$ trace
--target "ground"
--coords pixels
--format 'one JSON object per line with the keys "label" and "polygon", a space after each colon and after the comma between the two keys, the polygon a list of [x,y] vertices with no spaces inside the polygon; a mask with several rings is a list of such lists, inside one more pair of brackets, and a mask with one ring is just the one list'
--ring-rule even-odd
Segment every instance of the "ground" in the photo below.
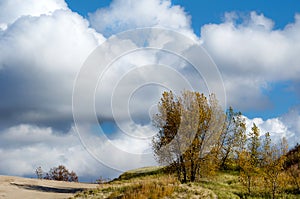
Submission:
{"label": "ground", "polygon": [[28,199],[40,198],[47,199],[60,199],[72,197],[76,192],[82,191],[86,189],[92,189],[97,187],[97,184],[76,183],[74,182],[65,182],[46,180],[42,180],[25,178],[9,176],[0,176],[0,199],[19,199],[17,198]]}
{"label": "ground", "polygon": [[[165,168],[161,167],[147,167],[139,169],[128,171],[124,173],[118,178],[111,181],[99,184],[92,184],[69,182],[64,182],[45,180],[30,179],[17,177],[5,176],[0,176],[0,199],[19,199],[17,198],[27,199],[31,198],[56,199],[64,198],[71,199],[126,199],[158,199],[162,198],[167,199],[218,199],[237,199],[241,198],[256,199],[271,198],[268,196],[258,191],[250,196],[248,195],[244,186],[240,183],[238,171],[219,171],[215,176],[208,178],[202,178],[197,182],[183,184],[179,183],[175,175],[167,172]],[[285,193],[277,195],[277,199],[295,199],[300,198],[300,194]]]}

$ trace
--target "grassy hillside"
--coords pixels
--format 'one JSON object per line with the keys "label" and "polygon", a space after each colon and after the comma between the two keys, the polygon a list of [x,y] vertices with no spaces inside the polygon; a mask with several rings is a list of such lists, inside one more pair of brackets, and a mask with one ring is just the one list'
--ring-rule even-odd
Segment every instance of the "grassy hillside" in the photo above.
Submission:
{"label": "grassy hillside", "polygon": [[[214,198],[224,199],[245,198],[255,199],[264,198],[269,198],[258,193],[247,197],[246,191],[240,182],[238,172],[229,171],[225,172],[225,171],[217,173],[217,175],[208,179],[201,179],[199,182],[183,184],[179,183],[174,175],[168,174],[165,171],[163,167],[148,167],[126,172],[119,177],[119,178],[107,183],[99,184],[99,188],[85,191],[76,194],[73,198],[87,198],[91,199],[98,198],[109,198],[111,199],[116,198],[133,199],[137,198],[141,199],[146,198],[150,198],[154,199],[159,198]],[[300,197],[299,195],[285,194],[278,197],[279,198],[295,199]]]}

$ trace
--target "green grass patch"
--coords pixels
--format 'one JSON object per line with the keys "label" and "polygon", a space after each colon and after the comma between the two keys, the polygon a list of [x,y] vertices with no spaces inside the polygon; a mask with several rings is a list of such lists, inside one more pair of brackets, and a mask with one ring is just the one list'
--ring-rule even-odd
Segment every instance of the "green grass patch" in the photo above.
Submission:
{"label": "green grass patch", "polygon": [[165,167],[159,166],[155,166],[157,167],[145,167],[138,169],[128,171],[119,176],[119,178],[115,180],[130,180],[128,179],[143,177],[147,176],[156,175],[164,174],[166,172],[164,168]]}

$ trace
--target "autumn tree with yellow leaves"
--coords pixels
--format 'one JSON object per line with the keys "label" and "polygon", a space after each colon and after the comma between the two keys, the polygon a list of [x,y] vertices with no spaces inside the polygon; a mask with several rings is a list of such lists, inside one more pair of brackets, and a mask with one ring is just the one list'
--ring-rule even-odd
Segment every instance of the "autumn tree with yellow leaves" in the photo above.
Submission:
{"label": "autumn tree with yellow leaves", "polygon": [[249,137],[247,147],[241,153],[239,159],[240,175],[241,182],[246,186],[248,194],[251,194],[252,190],[256,185],[257,179],[259,175],[260,169],[260,154],[259,148],[261,144],[259,138],[260,134],[260,130],[254,123],[248,136]]}
{"label": "autumn tree with yellow leaves", "polygon": [[158,134],[154,138],[152,144],[155,155],[158,161],[162,164],[172,165],[176,170],[180,182],[195,181],[198,176],[200,176],[205,165],[211,163],[211,158],[215,158],[217,155],[212,155],[217,147],[222,133],[224,129],[223,127],[225,116],[216,98],[213,94],[207,98],[205,95],[198,92],[187,91],[183,91],[181,95],[177,96],[172,91],[168,92],[164,92],[158,106],[158,112],[153,118],[153,123],[159,130]]}
{"label": "autumn tree with yellow leaves", "polygon": [[158,105],[158,112],[153,117],[153,123],[158,130],[157,134],[152,141],[152,145],[155,157],[160,164],[166,165],[176,173],[179,180],[183,183],[195,181],[202,177],[210,176],[220,169],[234,169],[240,173],[240,181],[246,188],[247,195],[258,194],[268,195],[272,198],[277,197],[281,192],[286,191],[287,183],[289,187],[294,187],[299,191],[300,183],[299,179],[300,175],[300,147],[286,155],[288,148],[285,138],[278,144],[273,144],[269,133],[266,133],[264,137],[260,137],[260,130],[256,124],[253,125],[249,133],[246,135],[246,124],[245,119],[240,112],[235,112],[231,106],[225,114],[221,108],[216,97],[212,94],[207,97],[202,93],[190,91],[183,91],[180,95],[176,95],[171,91],[163,93]]}
{"label": "autumn tree with yellow leaves", "polygon": [[287,142],[285,138],[282,138],[280,144],[272,144],[270,136],[270,134],[266,132],[262,151],[262,162],[261,169],[263,177],[265,182],[265,186],[270,194],[272,199],[274,199],[276,195],[276,194],[280,193],[285,186],[286,186],[287,178],[286,172],[284,170],[284,164],[286,160],[286,155],[288,148]]}
{"label": "autumn tree with yellow leaves", "polygon": [[284,167],[286,160],[286,155],[288,148],[287,142],[285,138],[282,138],[281,142],[277,144],[272,143],[269,133],[266,133],[262,143],[262,141],[260,138],[260,129],[254,123],[251,131],[248,135],[248,140],[247,147],[240,155],[239,160],[239,164],[241,169],[240,173],[240,177],[241,181],[245,186],[249,195],[253,192],[255,188],[257,192],[260,186],[262,186],[266,189],[263,190],[264,193],[268,193],[272,199],[274,199],[278,193],[279,193],[284,189],[287,184],[288,180],[288,176],[286,170],[285,172]]}

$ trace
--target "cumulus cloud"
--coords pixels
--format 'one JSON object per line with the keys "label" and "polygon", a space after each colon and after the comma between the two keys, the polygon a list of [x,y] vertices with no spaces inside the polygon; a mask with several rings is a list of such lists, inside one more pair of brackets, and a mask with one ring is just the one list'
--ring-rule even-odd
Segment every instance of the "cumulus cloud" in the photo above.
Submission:
{"label": "cumulus cloud", "polygon": [[58,164],[64,164],[70,169],[76,171],[80,175],[88,171],[96,164],[90,157],[80,144],[77,136],[72,130],[62,135],[61,132],[56,132],[50,127],[46,128],[23,124],[11,127],[2,131],[0,134],[1,139],[0,156],[6,161],[1,161],[0,166],[0,172],[10,175],[21,175],[34,176],[35,167],[41,166],[47,172],[51,167],[58,166]]}
{"label": "cumulus cloud", "polygon": [[[10,3],[17,4],[17,0],[10,2],[6,1],[1,4],[1,8],[4,12],[11,11],[11,15],[1,21],[0,40],[0,74],[4,77],[0,79],[0,87],[2,95],[0,104],[1,118],[1,126],[0,133],[1,141],[0,154],[2,161],[0,167],[1,173],[16,175],[31,175],[36,167],[40,165],[46,170],[58,164],[64,164],[69,168],[75,171],[81,176],[96,176],[100,174],[111,176],[114,170],[99,165],[84,149],[73,130],[69,130],[72,123],[72,89],[76,76],[87,57],[94,49],[105,40],[101,32],[90,28],[89,22],[79,15],[69,10],[63,1],[54,0],[36,4],[30,9],[24,3],[13,9]],[[126,128],[132,135],[125,135],[121,132],[114,132],[113,140],[101,140],[101,137],[95,137],[94,129],[88,128],[88,139],[96,143],[95,147],[90,151],[95,153],[98,159],[102,159],[104,151],[114,154],[103,159],[118,168],[123,170],[155,163],[151,154],[144,158],[138,154],[149,153],[149,139],[134,139],[138,136],[151,137],[154,131],[149,124],[149,116],[147,125],[141,124],[134,125],[131,121],[122,121],[121,125]],[[99,100],[111,96],[111,91],[114,87],[114,80],[119,78],[130,69],[142,65],[171,63],[175,64],[174,56],[163,56],[157,52],[152,53],[140,52],[121,59],[111,70],[110,75],[106,75],[109,81],[105,82],[109,91],[99,93]],[[152,10],[158,8],[166,11],[168,16],[161,15],[155,23],[162,21],[166,26],[168,17],[174,18],[170,28],[188,30],[190,34],[189,19],[179,6],[171,6],[169,1],[158,1],[153,4]],[[150,108],[159,98],[160,89],[148,93],[143,92],[132,101],[133,113],[137,117],[149,113],[145,106],[140,106],[137,110],[134,104],[139,104],[147,99]],[[162,34],[158,38],[156,33],[149,42],[158,44],[163,47],[174,40],[171,35]],[[113,53],[121,52],[128,47],[129,42],[134,46],[134,42],[127,40],[119,43],[110,49]],[[113,121],[112,115],[105,112],[106,108],[110,109],[109,105],[99,103],[100,114]],[[142,82],[149,79],[149,73],[145,75],[145,70],[137,70],[136,76]],[[123,83],[123,87],[132,89],[132,81]],[[144,26],[152,26],[151,17],[145,21]],[[147,6],[146,1],[140,3],[136,1],[136,6]],[[141,26],[132,21],[132,26],[127,27]],[[117,146],[109,152],[108,146]],[[140,97],[146,93],[149,97]],[[157,74],[152,69],[153,77]],[[124,89],[123,93],[130,90]],[[163,73],[159,77],[163,79]]]}
{"label": "cumulus cloud", "polygon": [[50,14],[56,10],[60,9],[64,9],[64,10],[68,9],[66,4],[64,0],[42,0],[44,1],[34,0],[25,1],[19,0],[2,0],[0,3],[0,29],[6,29],[8,25],[13,23],[19,18],[25,16],[39,16],[43,14]]}
{"label": "cumulus cloud", "polygon": [[[9,126],[22,122],[38,123],[45,125],[61,125],[71,121],[71,96],[73,83],[77,74],[85,60],[95,47],[105,40],[101,33],[105,34],[104,30],[96,31],[89,27],[89,22],[77,14],[70,11],[59,1],[49,1],[49,4],[58,5],[46,11],[40,10],[38,4],[36,10],[30,10],[24,14],[20,10],[16,9],[19,14],[13,22],[2,33],[0,39],[0,69],[5,76],[0,85],[4,97],[0,107],[1,111],[7,114],[1,121]],[[170,1],[135,1],[131,2],[119,1],[114,1],[108,11],[100,10],[93,15],[91,22],[104,24],[102,17],[95,17],[103,12],[110,15],[109,18],[118,17],[121,10],[125,14],[128,7],[134,7],[131,25],[125,28],[149,26],[161,26],[178,30],[186,30],[193,36],[190,26],[189,18],[180,6],[172,6]],[[111,72],[112,76],[107,75],[106,90],[114,85],[116,78],[122,76],[128,68],[142,65],[175,62],[174,56],[163,56],[157,52],[151,53],[140,52],[132,55],[128,55],[124,60],[120,60],[118,66]],[[162,47],[172,42],[172,35],[162,35],[158,37],[155,34],[150,42],[158,43]],[[143,18],[136,15],[143,15],[139,10],[143,7],[147,7],[149,16],[142,24],[135,24]],[[118,49],[115,53],[122,52],[130,42],[125,41],[113,46]],[[107,96],[111,96],[110,92],[103,91],[99,100],[100,101]],[[111,107],[100,103],[101,115],[108,113],[102,108]],[[142,82],[150,78],[146,75],[139,78]],[[160,96],[156,96],[151,103],[158,100]],[[123,85],[130,88],[130,81]],[[104,25],[108,27],[113,23],[108,23]],[[151,12],[158,9],[162,12]],[[161,80],[164,74],[160,74]],[[103,57],[108,56],[104,53]],[[170,23],[169,19],[173,19]]]}
{"label": "cumulus cloud", "polygon": [[[199,38],[192,32],[190,18],[182,7],[172,5],[170,0],[137,1],[114,0],[108,8],[99,9],[87,19],[71,11],[63,0],[31,0],[27,1],[13,0],[5,0],[0,3],[0,87],[1,92],[0,111],[0,158],[0,172],[13,175],[32,175],[36,166],[42,166],[45,170],[62,163],[82,176],[116,176],[117,172],[100,164],[95,158],[121,170],[155,164],[148,145],[156,130],[151,127],[149,115],[153,113],[163,90],[172,89],[177,91],[190,88],[191,84],[195,90],[208,93],[207,82],[214,82],[213,87],[223,88],[209,72],[212,67],[200,74],[183,58],[195,58],[202,61],[203,55],[193,54],[193,43],[185,43],[173,34],[163,32],[149,33],[147,40],[140,39],[137,34],[129,38],[120,36],[97,56],[96,61],[105,61],[114,56],[123,55],[112,62],[98,82],[91,82],[90,75],[86,80],[83,90],[95,87],[92,94],[96,104],[90,103],[102,123],[110,122],[117,126],[111,136],[97,136],[99,132],[95,130],[98,122],[77,127],[87,133],[82,135],[89,147],[85,146],[94,157],[85,150],[72,127],[72,95],[73,83],[87,58],[95,48],[113,34],[130,29],[146,27],[160,27],[177,31],[199,43]],[[300,17],[296,14],[295,21],[281,30],[273,30],[274,22],[261,14],[253,12],[241,23],[236,23],[239,16],[234,13],[226,14],[224,24],[209,24],[202,27],[201,41],[219,67],[225,83],[229,103],[238,109],[248,108],[264,108],[270,105],[268,97],[262,94],[262,90],[269,87],[269,82],[289,81],[298,83],[291,88],[298,92],[299,83],[299,57],[297,53],[300,49]],[[248,119],[247,123],[256,122],[263,132],[270,131],[273,136],[287,136],[291,144],[299,135],[299,112],[292,111],[281,117],[264,120],[260,118]],[[85,95],[81,95],[77,99],[85,103],[77,109],[84,118],[86,109]],[[183,57],[163,51],[159,48],[180,49],[178,53],[187,56]],[[146,46],[156,46],[158,50],[138,50]],[[134,50],[127,54],[121,54],[128,49]],[[94,76],[101,77],[95,72]]]}
{"label": "cumulus cloud", "polygon": [[[11,175],[34,176],[35,169],[39,166],[46,172],[52,167],[57,166],[61,164],[65,165],[68,169],[75,171],[79,176],[81,181],[87,181],[94,180],[101,175],[104,177],[116,177],[124,170],[114,170],[117,168],[111,168],[106,164],[105,160],[109,158],[110,164],[117,165],[126,169],[135,168],[143,166],[145,162],[138,158],[132,162],[122,155],[123,150],[130,150],[135,153],[139,151],[141,152],[149,147],[149,145],[142,145],[143,141],[134,140],[127,136],[121,134],[110,141],[104,141],[94,134],[89,134],[89,139],[94,141],[97,140],[98,146],[94,152],[99,159],[94,159],[82,145],[76,132],[75,132],[73,127],[69,131],[62,134],[62,132],[58,132],[49,127],[48,128],[25,124],[21,124],[16,126],[11,127],[0,132],[0,156],[3,161],[0,162],[0,173]],[[102,153],[109,151],[105,148],[108,147],[111,141],[113,145],[121,147],[119,150],[115,150],[113,154]],[[148,163],[156,164],[153,158],[147,160]]]}
{"label": "cumulus cloud", "polygon": [[263,109],[270,101],[264,96],[263,91],[269,88],[269,83],[272,82],[290,81],[294,82],[299,81],[300,70],[299,65],[300,61],[297,53],[300,49],[300,18],[298,14],[295,15],[295,22],[287,25],[284,29],[273,29],[274,23],[271,19],[266,18],[263,14],[258,14],[252,11],[249,16],[243,19],[242,23],[238,23],[239,16],[234,13],[230,13],[225,16],[225,21],[220,24],[212,24],[204,25],[201,29],[201,38],[203,44],[219,67],[223,75],[224,80],[227,93],[229,97],[229,103],[246,110],[253,108]]}
{"label": "cumulus cloud", "polygon": [[181,32],[193,37],[196,38],[193,34],[191,28],[191,21],[190,16],[187,15],[182,7],[176,5],[172,5],[171,0],[154,0],[150,1],[146,0],[135,0],[131,1],[121,0],[114,0],[108,8],[103,8],[98,10],[94,13],[90,14],[90,20],[93,28],[107,36],[124,31],[131,29],[147,27],[160,27],[167,28]]}
{"label": "cumulus cloud", "polygon": [[68,10],[57,10],[48,15],[34,16],[23,16],[19,18],[14,23],[9,25],[0,38],[0,72],[4,78],[0,79],[0,88],[2,92],[2,99],[0,105],[0,111],[7,114],[0,121],[11,124],[21,122],[28,122],[33,123],[38,122],[46,124],[50,122],[71,120],[72,116],[71,107],[71,100],[73,83],[77,73],[84,61],[94,48],[100,43],[104,41],[104,37],[100,34],[89,28],[89,23],[79,15]]}
{"label": "cumulus cloud", "polygon": [[290,148],[294,147],[298,142],[299,144],[300,136],[300,111],[299,107],[293,107],[295,108],[291,108],[289,112],[279,117],[273,118],[271,118],[264,120],[261,118],[254,118],[252,119],[246,118],[246,124],[248,133],[249,132],[254,123],[259,127],[261,131],[260,135],[264,135],[265,133],[269,132],[273,141],[275,142],[279,142],[281,138],[285,137],[288,141],[289,145]]}

